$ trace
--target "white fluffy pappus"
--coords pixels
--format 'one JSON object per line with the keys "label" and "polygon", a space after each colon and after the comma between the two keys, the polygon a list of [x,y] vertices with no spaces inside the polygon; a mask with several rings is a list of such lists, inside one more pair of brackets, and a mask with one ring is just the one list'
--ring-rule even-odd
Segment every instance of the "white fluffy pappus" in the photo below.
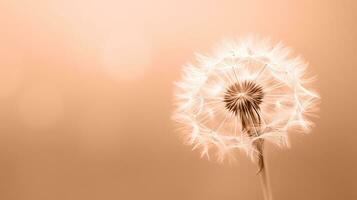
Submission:
{"label": "white fluffy pappus", "polygon": [[292,131],[300,131],[306,133],[311,129],[312,124],[308,115],[314,115],[320,96],[306,85],[314,79],[306,77],[305,70],[308,65],[301,57],[291,57],[291,50],[280,43],[272,46],[269,40],[255,37],[249,37],[244,39],[222,42],[211,56],[197,54],[197,65],[189,64],[184,66],[182,79],[176,83],[175,100],[176,107],[173,116],[174,121],[180,126],[180,132],[184,133],[185,141],[197,149],[201,149],[201,155],[209,157],[214,154],[220,162],[226,158],[235,159],[233,152],[241,149],[253,158],[257,150],[255,143],[260,140],[270,142],[282,146],[289,146],[288,139],[288,133]]}

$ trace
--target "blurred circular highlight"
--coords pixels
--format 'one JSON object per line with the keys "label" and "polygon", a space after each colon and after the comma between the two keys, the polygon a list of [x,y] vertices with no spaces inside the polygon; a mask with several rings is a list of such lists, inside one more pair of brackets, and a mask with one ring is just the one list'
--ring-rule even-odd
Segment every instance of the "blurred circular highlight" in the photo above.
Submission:
{"label": "blurred circular highlight", "polygon": [[22,80],[22,73],[21,69],[15,66],[9,66],[5,65],[5,66],[0,67],[0,99],[9,97],[10,96],[16,92]]}
{"label": "blurred circular highlight", "polygon": [[19,63],[13,56],[5,54],[9,52],[5,52],[3,56],[5,56],[4,57],[0,59],[0,99],[9,97],[17,91],[19,87],[23,77],[23,72],[21,67],[21,63]]}
{"label": "blurred circular highlight", "polygon": [[20,119],[28,126],[34,128],[45,128],[49,127],[53,125],[60,119],[63,114],[64,104],[63,106],[63,101],[62,97],[60,93],[56,88],[47,86],[37,85],[38,86],[33,86],[25,91],[19,99],[19,103],[18,106]]}
{"label": "blurred circular highlight", "polygon": [[142,77],[149,66],[151,62],[151,49],[150,44],[146,38],[139,34],[135,33],[129,33],[125,34],[121,33],[120,34],[107,38],[103,44],[100,55],[101,61],[101,65],[105,73],[115,80],[129,80],[138,79]]}

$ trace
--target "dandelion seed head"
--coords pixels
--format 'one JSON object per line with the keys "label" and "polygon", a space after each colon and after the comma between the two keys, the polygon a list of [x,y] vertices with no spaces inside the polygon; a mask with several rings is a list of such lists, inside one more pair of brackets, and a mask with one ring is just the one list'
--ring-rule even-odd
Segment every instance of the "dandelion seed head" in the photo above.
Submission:
{"label": "dandelion seed head", "polygon": [[220,162],[226,158],[234,158],[233,151],[242,150],[253,158],[259,149],[256,144],[264,140],[276,144],[281,147],[288,146],[288,134],[294,130],[301,130],[308,133],[312,124],[308,117],[315,110],[319,95],[305,84],[311,80],[305,77],[305,70],[308,64],[300,57],[290,57],[291,50],[280,43],[272,45],[265,39],[251,37],[240,40],[226,41],[221,44],[211,56],[197,54],[197,63],[186,65],[183,70],[182,79],[176,83],[175,97],[176,107],[172,118],[180,125],[185,136],[185,141],[196,149],[200,149],[202,156],[212,157],[213,154]]}

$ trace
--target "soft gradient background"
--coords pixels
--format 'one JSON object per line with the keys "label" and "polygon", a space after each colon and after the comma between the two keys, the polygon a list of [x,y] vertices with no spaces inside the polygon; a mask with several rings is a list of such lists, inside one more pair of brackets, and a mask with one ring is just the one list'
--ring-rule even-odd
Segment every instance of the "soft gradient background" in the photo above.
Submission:
{"label": "soft gradient background", "polygon": [[201,159],[198,152],[191,152],[191,147],[183,145],[170,119],[172,110],[173,82],[179,79],[182,65],[194,59],[193,52],[209,52],[211,45],[224,38],[253,33],[282,41],[307,59],[310,64],[309,73],[319,75],[315,86],[322,96],[320,116],[311,135],[306,136],[296,135],[291,138],[292,149],[283,150],[268,145],[267,154],[273,192],[275,200],[337,200],[357,200],[357,130],[356,126],[357,96],[356,84],[357,60],[357,1],[335,0],[258,1],[164,0],[139,1],[91,0],[1,0],[0,5],[0,199],[5,200],[231,200],[260,200],[262,196],[255,166],[244,156],[240,156],[239,163],[232,165],[223,165]]}

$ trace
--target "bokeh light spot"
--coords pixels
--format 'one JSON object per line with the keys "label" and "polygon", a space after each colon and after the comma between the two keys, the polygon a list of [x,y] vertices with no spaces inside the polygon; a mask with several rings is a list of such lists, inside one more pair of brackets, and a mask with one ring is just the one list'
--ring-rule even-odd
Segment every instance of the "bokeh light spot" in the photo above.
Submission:
{"label": "bokeh light spot", "polygon": [[16,92],[21,82],[22,76],[22,74],[20,68],[9,66],[4,66],[0,68],[0,99],[8,97]]}
{"label": "bokeh light spot", "polygon": [[141,78],[144,74],[150,64],[151,60],[151,50],[150,45],[147,39],[141,35],[136,33],[129,33],[125,34],[121,33],[112,37],[108,37],[106,41],[103,44],[101,51],[101,62],[104,72],[114,79],[118,80],[131,80]]}
{"label": "bokeh light spot", "polygon": [[44,86],[40,85],[38,86],[34,86],[25,91],[20,98],[18,107],[19,109],[19,114],[23,122],[27,125],[33,128],[46,128],[54,124],[62,116],[64,107],[63,102],[62,96],[56,88],[52,87]]}

